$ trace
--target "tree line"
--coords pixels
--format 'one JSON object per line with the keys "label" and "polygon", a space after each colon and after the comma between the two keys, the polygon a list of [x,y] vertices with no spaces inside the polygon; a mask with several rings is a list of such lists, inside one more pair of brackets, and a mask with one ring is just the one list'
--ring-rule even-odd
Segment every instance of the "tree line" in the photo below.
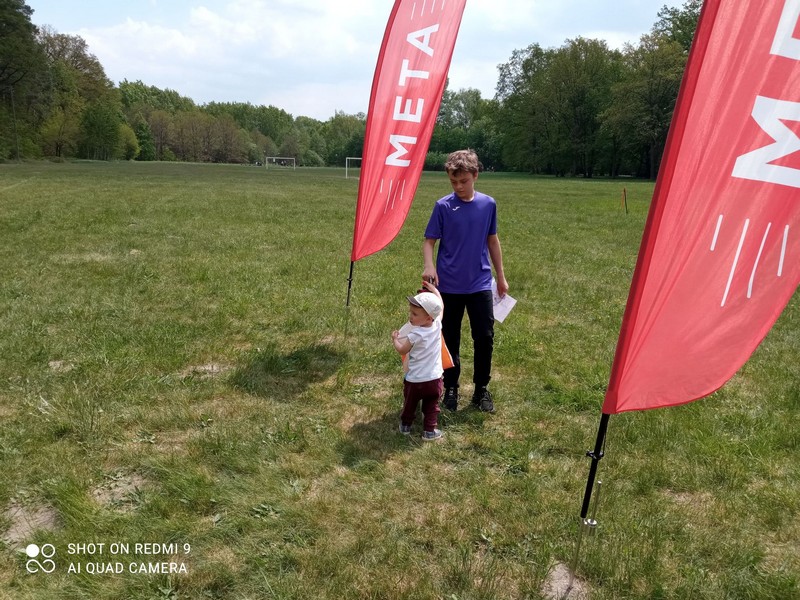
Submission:
{"label": "tree line", "polygon": [[[344,157],[362,154],[366,115],[338,112],[326,121],[291,114],[280,108],[239,102],[198,104],[175,91],[124,80],[115,86],[82,38],[32,24],[33,10],[22,0],[0,0],[0,161],[28,158],[258,163],[266,156],[292,157],[303,166],[344,165]],[[477,151],[487,169],[585,177],[626,175],[655,178],[702,1],[687,0],[681,8],[662,7],[650,32],[619,50],[609,48],[604,40],[575,38],[554,49],[534,44],[513,52],[508,62],[500,65],[495,98],[485,100],[477,89],[445,90],[426,161],[426,168],[441,168],[446,154],[455,148],[470,147]]]}

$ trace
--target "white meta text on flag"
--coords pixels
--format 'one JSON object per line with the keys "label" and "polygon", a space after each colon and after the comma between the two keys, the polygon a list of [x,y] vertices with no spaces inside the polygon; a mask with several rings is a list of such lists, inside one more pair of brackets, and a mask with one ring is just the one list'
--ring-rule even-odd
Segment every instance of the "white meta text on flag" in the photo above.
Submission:
{"label": "white meta text on flag", "polygon": [[[424,109],[424,98],[416,98],[416,106],[413,99],[406,98],[402,95],[396,95],[392,120],[396,122],[402,122],[421,123]],[[410,165],[411,160],[400,158],[409,152],[405,145],[415,145],[418,140],[417,136],[390,134],[389,142],[395,151],[386,157],[385,164],[391,166],[406,167]],[[434,57],[434,49],[430,44],[432,35],[438,31],[439,25],[435,24],[423,29],[409,33],[406,40],[411,47],[425,54],[430,57]],[[398,87],[406,87],[410,79],[428,79],[430,72],[423,70],[415,70],[410,68],[410,61],[407,57],[402,62],[398,83]]]}
{"label": "white meta text on flag", "polygon": [[[749,152],[738,157],[733,168],[732,176],[740,178],[778,184],[800,188],[800,170],[787,166],[772,163],[777,160],[800,150],[800,138],[782,121],[800,121],[800,103],[757,95],[751,114],[761,129],[773,139],[773,143]],[[793,33],[800,17],[800,0],[786,0],[773,41],[770,54],[795,61],[800,61],[800,39],[794,38]]]}

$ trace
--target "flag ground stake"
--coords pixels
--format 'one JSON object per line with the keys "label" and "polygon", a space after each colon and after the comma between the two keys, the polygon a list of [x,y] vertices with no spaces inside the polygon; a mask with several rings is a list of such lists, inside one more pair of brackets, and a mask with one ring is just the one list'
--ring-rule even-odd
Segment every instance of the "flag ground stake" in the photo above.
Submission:
{"label": "flag ground stake", "polygon": [[578,537],[572,561],[569,570],[569,583],[562,598],[568,598],[573,586],[579,558],[584,533],[589,536],[593,536],[596,530],[597,525],[596,516],[599,503],[602,481],[598,480],[597,482],[592,511],[592,515],[588,518],[582,518],[580,522]]}
{"label": "flag ground stake", "polygon": [[591,518],[587,518],[599,461],[604,455],[605,438],[610,414],[602,413],[594,449],[585,454],[592,459],[580,515],[581,521],[575,551],[570,569],[570,577],[568,586],[564,597],[568,595],[573,585],[579,559],[579,554],[584,532],[594,533],[597,523],[595,518],[599,501],[601,482],[597,481],[597,492]]}
{"label": "flag ground stake", "polygon": [[353,278],[354,261],[351,261],[350,264],[348,283],[346,305],[349,309],[351,290]]}

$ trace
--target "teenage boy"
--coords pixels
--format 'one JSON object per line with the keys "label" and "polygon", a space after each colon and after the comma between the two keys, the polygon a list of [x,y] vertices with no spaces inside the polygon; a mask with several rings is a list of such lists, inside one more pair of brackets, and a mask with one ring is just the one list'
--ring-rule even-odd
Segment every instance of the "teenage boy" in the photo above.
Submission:
{"label": "teenage boy", "polygon": [[[457,410],[459,395],[461,325],[465,309],[469,319],[474,348],[474,363],[472,404],[484,412],[495,412],[493,398],[487,388],[491,375],[494,329],[492,283],[492,265],[494,266],[497,291],[500,296],[505,296],[509,287],[504,274],[500,241],[497,235],[496,203],[492,197],[475,190],[479,169],[478,157],[473,150],[459,150],[448,155],[445,166],[453,191],[436,202],[426,229],[423,247],[424,268],[423,279],[433,281],[441,293],[445,310],[442,325],[444,339],[453,359],[454,367],[444,370],[444,407],[451,411]],[[438,240],[439,246],[434,264],[434,251]]]}

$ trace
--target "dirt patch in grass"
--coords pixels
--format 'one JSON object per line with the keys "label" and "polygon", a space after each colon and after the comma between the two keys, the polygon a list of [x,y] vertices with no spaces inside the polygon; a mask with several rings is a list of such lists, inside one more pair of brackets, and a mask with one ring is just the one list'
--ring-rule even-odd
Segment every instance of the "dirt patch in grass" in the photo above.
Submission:
{"label": "dirt patch in grass", "polygon": [[664,492],[667,497],[671,499],[676,503],[680,505],[689,505],[696,506],[709,504],[708,503],[714,499],[711,494],[707,492],[700,493],[678,492],[668,490]]}
{"label": "dirt patch in grass", "polygon": [[188,454],[189,445],[198,435],[198,431],[177,430],[173,431],[168,431],[160,432],[156,435],[154,445],[159,451],[173,455],[184,455]]}
{"label": "dirt patch in grass", "polygon": [[55,531],[58,527],[58,513],[50,506],[22,504],[14,500],[4,512],[4,518],[10,522],[9,528],[2,536],[2,540],[10,546],[21,547],[31,542],[35,532],[40,530]]}
{"label": "dirt patch in grass", "polygon": [[74,369],[75,367],[74,365],[66,361],[58,360],[48,361],[48,366],[51,371],[58,373],[66,373]]}
{"label": "dirt patch in grass", "polygon": [[66,264],[88,262],[109,262],[115,260],[116,257],[112,255],[95,252],[90,252],[82,254],[62,254],[53,256],[52,260],[57,263]]}
{"label": "dirt patch in grass", "polygon": [[138,503],[138,495],[147,484],[147,480],[139,474],[119,471],[105,477],[105,481],[91,491],[92,498],[102,506],[124,512],[131,512]]}
{"label": "dirt patch in grass", "polygon": [[187,367],[178,373],[178,377],[182,379],[186,379],[190,377],[201,379],[205,379],[217,377],[231,370],[231,366],[215,363],[209,363],[201,365],[195,365]]}
{"label": "dirt patch in grass", "polygon": [[585,582],[576,576],[570,581],[571,573],[569,567],[562,563],[557,563],[549,572],[542,586],[541,590],[542,596],[548,600],[588,600],[589,596],[589,589]]}

